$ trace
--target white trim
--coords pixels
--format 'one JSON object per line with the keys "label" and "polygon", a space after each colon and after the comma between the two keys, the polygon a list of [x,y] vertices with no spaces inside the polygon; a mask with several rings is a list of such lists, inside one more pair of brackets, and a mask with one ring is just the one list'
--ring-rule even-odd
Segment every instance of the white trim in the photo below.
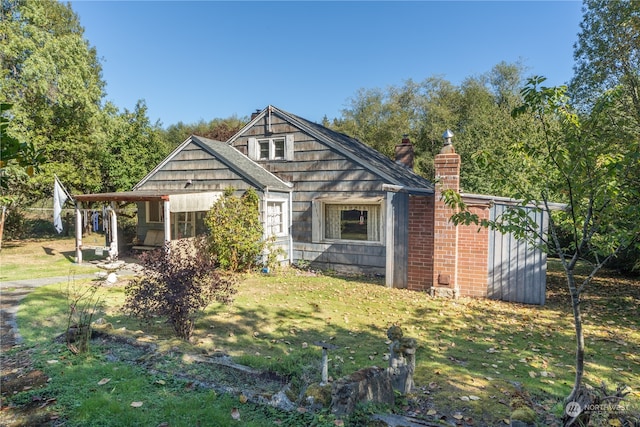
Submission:
{"label": "white trim", "polygon": [[172,241],[171,240],[171,224],[170,219],[171,221],[170,200],[163,200],[164,224],[164,239],[165,243]]}
{"label": "white trim", "polygon": [[[386,243],[386,219],[387,215],[385,201],[384,197],[323,197],[312,200],[312,242],[317,243],[336,243],[355,244],[377,246],[384,246]],[[378,206],[379,210],[379,217],[377,226],[379,236],[378,240],[333,239],[326,238],[325,223],[325,205],[365,205]]]}
{"label": "white trim", "polygon": [[215,202],[223,195],[223,191],[212,191],[210,192],[186,193],[169,195],[169,199],[171,202],[171,213],[184,212],[188,212],[209,211]]}
{"label": "white trim", "polygon": [[[274,236],[277,237],[283,237],[289,235],[289,222],[290,212],[288,212],[288,200],[284,198],[277,198],[265,197],[264,206],[265,206],[264,219],[265,235],[268,237]],[[281,227],[281,231],[279,233],[271,234],[269,228],[269,204],[279,204],[281,208],[281,213],[280,211],[281,218],[280,223]]]}
{"label": "white trim", "polygon": [[[294,134],[286,134],[281,135],[256,138],[252,137],[247,140],[249,157],[258,162],[273,161],[293,160],[293,151]],[[281,141],[283,145],[281,156],[276,156],[276,143]],[[262,157],[262,144],[268,144],[268,153],[267,157]]]}
{"label": "white trim", "polygon": [[400,185],[386,184],[382,184],[382,191],[396,193],[400,192],[413,193],[433,195],[435,193],[433,189],[425,188],[411,187]]}

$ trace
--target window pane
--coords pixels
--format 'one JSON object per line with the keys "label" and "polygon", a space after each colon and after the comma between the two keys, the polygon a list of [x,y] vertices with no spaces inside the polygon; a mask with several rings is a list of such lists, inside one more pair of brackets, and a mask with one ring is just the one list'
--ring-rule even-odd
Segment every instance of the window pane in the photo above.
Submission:
{"label": "window pane", "polygon": [[283,227],[282,202],[268,202],[267,211],[267,230],[269,234],[277,235],[283,232]]}
{"label": "window pane", "polygon": [[380,241],[380,205],[350,205],[326,204],[324,214],[324,238],[329,239],[346,240]]}
{"label": "window pane", "polygon": [[353,209],[351,210],[345,210],[341,211],[341,239],[350,240],[368,240],[367,233],[367,224],[368,210],[357,210]]}
{"label": "window pane", "polygon": [[279,159],[280,159],[284,158],[285,154],[285,142],[284,138],[277,138],[279,139],[274,139],[273,144],[274,142],[274,158]]}
{"label": "window pane", "polygon": [[259,158],[262,159],[269,159],[269,140],[263,140],[259,142],[260,152]]}
{"label": "window pane", "polygon": [[163,207],[161,202],[155,202],[147,202],[148,214],[148,222],[163,222]]}

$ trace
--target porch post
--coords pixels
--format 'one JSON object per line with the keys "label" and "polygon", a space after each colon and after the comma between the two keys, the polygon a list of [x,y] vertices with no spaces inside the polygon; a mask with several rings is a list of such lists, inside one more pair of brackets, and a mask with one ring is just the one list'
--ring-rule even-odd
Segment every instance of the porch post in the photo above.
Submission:
{"label": "porch post", "polygon": [[167,195],[163,202],[164,214],[164,238],[165,244],[171,241],[171,233],[170,210],[170,201]]}
{"label": "porch post", "polygon": [[[396,277],[395,276],[395,266],[394,251],[395,247],[394,242],[394,225],[397,220],[393,214],[393,206],[392,202],[394,195],[392,192],[386,191],[386,201],[385,236],[385,246],[386,250],[385,257],[385,283],[386,287],[393,288],[395,284]],[[397,286],[401,288],[405,286]]]}
{"label": "porch post", "polygon": [[76,201],[75,208],[75,224],[76,246],[76,263],[82,264],[82,234],[83,226],[82,222],[81,203]]}
{"label": "porch post", "polygon": [[112,259],[117,259],[119,255],[118,241],[117,222],[117,215],[115,210],[116,206],[114,201],[111,204],[111,214],[110,212],[111,220],[111,239],[110,248],[109,252]]}

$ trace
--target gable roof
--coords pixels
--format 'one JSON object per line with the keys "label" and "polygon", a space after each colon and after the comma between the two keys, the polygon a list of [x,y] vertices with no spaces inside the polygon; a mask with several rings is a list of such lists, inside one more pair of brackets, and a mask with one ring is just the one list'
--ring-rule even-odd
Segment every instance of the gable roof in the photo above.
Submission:
{"label": "gable roof", "polygon": [[235,135],[226,142],[230,144],[259,121],[267,114],[274,113],[301,130],[375,174],[386,180],[390,184],[397,186],[412,188],[416,190],[426,190],[426,192],[433,192],[434,188],[430,181],[416,174],[411,170],[395,162],[378,151],[356,139],[280,109],[276,107],[269,105],[259,113]]}
{"label": "gable roof", "polygon": [[293,185],[285,182],[263,168],[233,147],[225,142],[218,141],[195,135],[191,135],[138,183],[134,186],[133,191],[137,190],[168,163],[178,155],[185,147],[192,143],[198,146],[206,152],[217,159],[238,175],[260,190],[265,190],[291,192]]}

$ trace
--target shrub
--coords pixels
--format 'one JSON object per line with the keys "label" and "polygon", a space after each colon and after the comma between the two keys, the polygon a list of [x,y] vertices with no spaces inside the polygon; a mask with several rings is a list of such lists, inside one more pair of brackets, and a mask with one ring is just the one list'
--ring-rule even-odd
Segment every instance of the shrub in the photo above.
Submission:
{"label": "shrub", "polygon": [[101,281],[95,281],[89,286],[78,285],[73,281],[69,281],[65,294],[68,302],[69,309],[67,320],[66,343],[70,351],[75,354],[88,352],[92,331],[91,325],[93,317],[101,307],[102,303],[98,292],[102,283]]}
{"label": "shrub", "polygon": [[126,297],[124,307],[125,312],[144,321],[148,321],[157,316],[166,317],[178,337],[188,341],[191,336],[196,320],[207,306],[215,300],[222,303],[229,303],[235,291],[235,277],[221,274],[215,270],[214,260],[206,249],[205,237],[199,238],[178,240],[156,250],[145,253],[140,256],[140,261],[145,269],[144,274],[131,280],[125,290]]}
{"label": "shrub", "polygon": [[217,200],[208,213],[205,221],[209,229],[209,246],[211,253],[215,254],[217,261],[221,268],[233,271],[244,271],[258,267],[262,253],[265,247],[265,243],[263,239],[263,227],[260,220],[258,195],[254,189],[247,190],[242,197],[233,195],[233,189],[227,189],[223,197]]}

